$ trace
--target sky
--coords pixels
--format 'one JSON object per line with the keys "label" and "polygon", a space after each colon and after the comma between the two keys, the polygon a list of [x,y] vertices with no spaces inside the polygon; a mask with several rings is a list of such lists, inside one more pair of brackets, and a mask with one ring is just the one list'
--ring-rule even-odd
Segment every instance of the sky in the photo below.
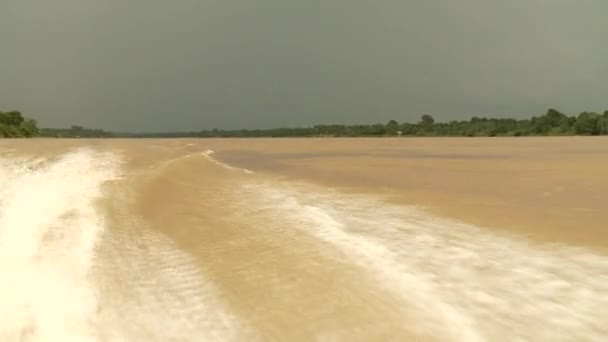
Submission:
{"label": "sky", "polygon": [[161,131],[230,128],[298,127],[324,123],[372,123],[392,120],[414,122],[423,114],[431,114],[438,120],[468,119],[472,116],[507,116],[521,118],[544,113],[550,107],[568,113],[608,110],[608,0],[172,0],[0,0],[0,110],[18,109],[45,127],[66,127],[74,124],[120,131]]}

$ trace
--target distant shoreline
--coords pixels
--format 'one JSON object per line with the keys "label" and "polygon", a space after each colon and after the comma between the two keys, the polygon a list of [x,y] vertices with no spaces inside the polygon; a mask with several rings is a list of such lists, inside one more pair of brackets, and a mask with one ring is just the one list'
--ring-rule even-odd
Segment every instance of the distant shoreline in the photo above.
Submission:
{"label": "distant shoreline", "polygon": [[571,136],[608,135],[608,110],[601,114],[593,112],[583,112],[575,116],[569,116],[554,109],[549,109],[546,114],[528,119],[474,117],[466,121],[437,122],[431,115],[423,115],[417,123],[399,122],[392,120],[385,124],[333,125],[325,124],[299,128],[284,128],[227,130],[217,129],[183,132],[158,132],[142,133],[114,132],[75,126],[68,128],[38,128],[35,120],[24,118],[20,112],[0,112],[0,136],[5,137],[87,138],[292,138],[385,137],[500,137],[541,136]]}
{"label": "distant shoreline", "polygon": [[[573,134],[565,135],[526,135],[518,136],[510,135],[488,136],[467,136],[449,135],[433,136],[429,135],[423,136],[406,135],[398,136],[385,135],[381,136],[216,136],[218,137],[210,136],[174,136],[153,135],[149,136],[123,136],[121,135],[105,137],[83,137],[63,136],[59,137],[53,136],[40,136],[30,137],[29,140],[56,139],[106,139],[110,140],[129,139],[139,140],[152,139],[157,139],[161,140],[170,139],[192,139],[211,140],[216,139],[223,140],[234,139],[238,140],[245,139],[259,140],[266,139],[275,139],[279,140],[286,139],[351,139],[355,138],[360,139],[405,139],[441,139],[439,138],[450,139],[458,138],[467,139],[472,139],[476,138],[481,139],[504,138],[516,139],[531,138],[529,139],[540,138],[572,138],[579,137],[583,138],[604,137],[608,135],[581,135]],[[3,138],[6,139],[22,139],[20,138]]]}

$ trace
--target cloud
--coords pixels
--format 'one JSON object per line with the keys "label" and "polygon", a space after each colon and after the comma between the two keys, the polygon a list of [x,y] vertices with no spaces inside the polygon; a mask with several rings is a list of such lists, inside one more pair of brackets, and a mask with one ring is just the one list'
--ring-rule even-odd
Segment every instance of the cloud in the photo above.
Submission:
{"label": "cloud", "polygon": [[3,43],[0,71],[7,81],[0,82],[0,106],[21,109],[47,126],[83,125],[122,130],[171,130],[220,127],[224,128],[290,126],[337,122],[342,123],[415,120],[426,112],[440,119],[464,118],[473,115],[505,115],[524,116],[541,113],[549,106],[568,111],[607,109],[608,47],[604,42],[608,24],[603,18],[608,11],[608,1],[525,0],[501,1],[474,0],[446,1],[343,0],[286,2],[277,0],[243,1],[204,1],[186,0],[171,2],[155,0],[99,1],[56,0],[52,2],[7,0],[0,5],[0,39]]}

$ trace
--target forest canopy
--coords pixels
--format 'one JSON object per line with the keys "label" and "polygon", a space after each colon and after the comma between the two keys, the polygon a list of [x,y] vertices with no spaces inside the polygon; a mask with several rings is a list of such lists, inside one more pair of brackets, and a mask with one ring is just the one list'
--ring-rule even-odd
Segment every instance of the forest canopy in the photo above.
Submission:
{"label": "forest canopy", "polygon": [[204,129],[199,131],[181,132],[133,133],[110,132],[98,129],[91,129],[76,125],[69,128],[60,129],[54,128],[38,128],[35,120],[24,118],[19,111],[0,112],[0,137],[33,137],[37,136],[67,138],[142,137],[310,137],[348,137],[371,136],[464,136],[468,137],[485,136],[549,136],[572,135],[608,135],[608,110],[601,114],[594,112],[583,112],[575,116],[570,116],[554,109],[549,109],[545,114],[527,119],[474,117],[468,120],[439,122],[429,114],[422,115],[419,121],[415,123],[401,122],[391,120],[385,124],[365,124],[353,125],[327,124],[308,127],[290,128],[225,130],[217,129]]}
{"label": "forest canopy", "polygon": [[37,122],[32,119],[27,119],[23,117],[21,113],[17,111],[13,111],[5,112],[0,111],[0,137],[31,137],[39,135],[39,130],[37,126]]}
{"label": "forest canopy", "polygon": [[442,122],[438,122],[429,114],[422,115],[417,123],[400,122],[391,119],[387,124],[345,125],[336,124],[330,125],[317,125],[312,127],[298,128],[290,128],[226,130],[217,129],[185,132],[166,132],[162,133],[118,134],[122,136],[133,137],[324,137],[395,136],[464,136],[469,137],[484,136],[488,137],[499,136],[548,136],[571,135],[608,135],[608,110],[602,114],[591,112],[583,112],[576,116],[569,116],[554,109],[549,109],[546,114],[528,119],[472,117],[470,120]]}

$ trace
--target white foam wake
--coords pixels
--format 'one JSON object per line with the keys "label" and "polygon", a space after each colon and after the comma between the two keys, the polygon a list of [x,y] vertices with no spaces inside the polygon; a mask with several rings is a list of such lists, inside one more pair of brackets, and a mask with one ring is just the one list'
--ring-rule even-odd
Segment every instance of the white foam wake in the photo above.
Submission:
{"label": "white foam wake", "polygon": [[103,225],[102,218],[95,208],[94,201],[101,195],[101,184],[115,176],[117,161],[113,155],[80,149],[52,161],[47,160],[3,159],[0,165],[0,341],[79,341],[96,340],[92,328],[97,305],[94,292],[88,278],[97,236]]}
{"label": "white foam wake", "polygon": [[247,174],[251,174],[254,172],[253,171],[243,168],[234,167],[234,166],[224,163],[212,157],[212,155],[216,152],[212,150],[206,150],[208,151],[202,152],[202,154],[206,159],[215,164],[230,170],[240,171]]}
{"label": "white foam wake", "polygon": [[534,245],[512,236],[500,236],[466,224],[435,218],[413,208],[396,206],[367,197],[346,195],[307,187],[280,186],[258,183],[239,189],[239,195],[265,210],[259,211],[273,214],[268,220],[280,220],[285,227],[302,230],[338,248],[348,260],[364,269],[377,280],[379,289],[391,293],[402,301],[401,307],[405,327],[416,330],[422,336],[431,336],[437,340],[471,341],[513,340],[562,341],[581,340],[598,341],[608,339],[608,257],[586,250],[560,245]]}

